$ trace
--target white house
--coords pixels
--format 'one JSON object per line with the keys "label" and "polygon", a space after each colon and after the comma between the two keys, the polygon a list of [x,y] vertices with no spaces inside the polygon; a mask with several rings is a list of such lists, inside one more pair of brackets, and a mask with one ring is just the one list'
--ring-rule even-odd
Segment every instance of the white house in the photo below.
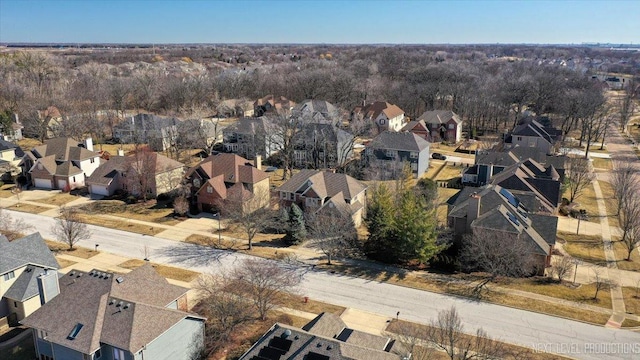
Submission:
{"label": "white house", "polygon": [[352,111],[351,118],[352,120],[363,119],[373,121],[378,128],[378,132],[387,131],[400,131],[405,124],[405,112],[397,106],[383,101],[377,101],[366,105],[357,107]]}

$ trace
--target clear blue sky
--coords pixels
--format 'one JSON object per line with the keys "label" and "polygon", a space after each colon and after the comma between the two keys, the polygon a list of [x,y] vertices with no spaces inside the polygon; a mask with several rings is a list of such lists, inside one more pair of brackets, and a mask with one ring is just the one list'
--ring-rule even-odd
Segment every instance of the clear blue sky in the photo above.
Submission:
{"label": "clear blue sky", "polygon": [[39,1],[17,0],[0,0],[0,42],[189,43],[572,43],[591,42],[640,43],[640,0],[526,1],[522,0],[500,1],[302,1],[298,0],[280,1],[204,1],[77,0],[73,1],[57,0]]}

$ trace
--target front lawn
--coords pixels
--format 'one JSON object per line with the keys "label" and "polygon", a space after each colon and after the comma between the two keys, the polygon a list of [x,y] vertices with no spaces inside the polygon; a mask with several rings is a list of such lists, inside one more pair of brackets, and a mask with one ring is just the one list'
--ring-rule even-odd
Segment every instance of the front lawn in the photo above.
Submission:
{"label": "front lawn", "polygon": [[558,232],[557,237],[557,241],[564,244],[563,246],[566,252],[573,257],[589,263],[600,265],[606,265],[606,260],[603,247],[602,236],[584,235],[577,235],[573,233]]}

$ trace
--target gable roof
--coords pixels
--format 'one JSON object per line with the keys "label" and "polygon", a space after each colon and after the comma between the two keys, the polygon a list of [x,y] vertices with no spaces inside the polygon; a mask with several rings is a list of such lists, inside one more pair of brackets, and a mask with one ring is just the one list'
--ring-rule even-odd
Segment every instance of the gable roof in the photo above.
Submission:
{"label": "gable roof", "polygon": [[6,237],[0,235],[0,274],[8,272],[29,264],[51,269],[58,269],[59,266],[54,256],[46,244],[40,233],[34,233],[22,238],[9,242]]}
{"label": "gable roof", "polygon": [[382,112],[389,119],[399,116],[403,115],[405,112],[400,108],[396,105],[383,101],[374,101],[376,102],[369,103],[361,107],[357,107],[354,109],[354,113],[361,114],[364,118],[371,119],[376,119]]}
{"label": "gable roof", "polygon": [[519,136],[538,137],[543,139],[547,141],[548,143],[553,144],[558,136],[561,135],[561,131],[552,127],[545,126],[538,121],[532,117],[528,117],[521,120],[520,124],[515,127],[509,136]]}
{"label": "gable roof", "polygon": [[271,124],[268,117],[263,116],[255,118],[248,118],[244,117],[239,119],[234,123],[223,129],[223,133],[227,133],[248,134],[252,135],[261,134],[267,134],[268,129],[270,129]]}
{"label": "gable roof", "polygon": [[561,186],[560,177],[552,166],[545,168],[533,159],[527,159],[506,168],[502,171],[491,178],[490,183],[511,189],[525,191],[529,191],[537,195],[542,202],[549,207],[552,212],[559,202],[561,193]]}
{"label": "gable roof", "polygon": [[118,173],[123,172],[127,170],[127,157],[123,156],[110,156],[108,160],[102,160],[100,165],[86,180],[87,185],[91,184],[102,185],[109,185],[117,175]]}
{"label": "gable roof", "polygon": [[3,140],[0,136],[0,152],[2,152],[8,150],[13,150],[15,153],[15,157],[19,158],[23,157],[25,153],[24,152],[21,147],[13,143]]}
{"label": "gable roof", "polygon": [[422,120],[428,124],[442,124],[447,122],[452,119],[458,124],[462,123],[462,119],[456,114],[452,111],[448,110],[434,110],[432,111],[427,111],[422,114],[417,120]]}
{"label": "gable roof", "polygon": [[410,132],[412,131],[419,126],[423,128],[426,132],[428,129],[424,121],[425,120],[412,120],[403,126],[400,131],[406,132]]}
{"label": "gable roof", "polygon": [[239,182],[242,183],[254,184],[270,177],[267,173],[254,167],[250,161],[238,155],[229,153],[219,153],[210,156],[204,159],[198,164],[187,171],[186,177],[191,177],[196,172],[205,178],[210,179],[222,175],[224,182],[234,184]]}
{"label": "gable roof", "polygon": [[[88,273],[75,270],[71,271],[60,279],[60,294],[55,297],[22,321],[26,326],[47,331],[49,341],[89,355],[99,348],[101,342],[136,353],[144,346],[186,317],[202,319],[184,312],[165,308],[170,303],[168,299],[181,296],[189,290],[172,285],[155,273],[149,263],[127,274],[119,275],[92,270]],[[68,335],[78,323],[83,326],[73,339]]]}
{"label": "gable roof", "polygon": [[338,110],[334,105],[327,101],[319,100],[315,100],[307,99],[292,108],[292,116],[297,117],[302,117],[305,122],[326,122],[333,123],[339,121],[339,115]]}
{"label": "gable roof", "polygon": [[426,149],[428,150],[430,145],[425,139],[411,132],[388,132],[386,131],[381,133],[373,139],[371,141],[366,147],[376,149],[385,149],[405,151],[416,152],[421,152]]}
{"label": "gable roof", "polygon": [[17,301],[22,302],[40,294],[38,286],[37,277],[45,272],[48,268],[32,265],[28,265],[25,269],[4,294],[4,297]]}
{"label": "gable roof", "polygon": [[82,146],[80,146],[80,143],[70,138],[55,138],[47,140],[45,144],[34,147],[30,152],[34,154],[36,158],[40,158],[54,155],[55,161],[79,161],[88,159],[94,157],[99,157],[99,153],[88,150]]}
{"label": "gable roof", "polygon": [[295,193],[295,192],[304,193],[310,189],[321,198],[332,197],[339,193],[343,193],[344,199],[351,199],[362,192],[366,190],[367,186],[350,176],[343,174],[324,171],[304,169],[293,175],[290,179],[280,186],[277,190],[286,192]]}

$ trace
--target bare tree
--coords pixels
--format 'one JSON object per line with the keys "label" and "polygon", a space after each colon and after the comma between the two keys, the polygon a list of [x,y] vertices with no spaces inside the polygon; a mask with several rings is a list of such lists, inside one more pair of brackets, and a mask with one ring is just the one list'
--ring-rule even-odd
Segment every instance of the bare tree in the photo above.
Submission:
{"label": "bare tree", "polygon": [[301,134],[301,126],[302,116],[296,116],[292,117],[285,113],[278,113],[276,112],[268,115],[268,119],[271,125],[269,131],[273,139],[272,143],[281,156],[283,163],[283,180],[285,180],[292,175],[293,166],[294,164],[295,146]]}
{"label": "bare tree", "polygon": [[189,202],[185,196],[178,196],[174,201],[174,211],[177,215],[182,216],[184,216],[189,210]]}
{"label": "bare tree", "polygon": [[26,234],[34,230],[34,227],[21,219],[16,219],[4,211],[0,207],[0,235],[4,235],[9,241],[12,241],[22,237]]}
{"label": "bare tree", "polygon": [[131,194],[142,198],[145,203],[152,193],[156,177],[156,156],[158,155],[145,146],[140,146],[136,145],[136,149],[133,154],[128,156],[126,162],[127,162],[125,180],[126,190]]}
{"label": "bare tree", "polygon": [[307,216],[306,224],[309,230],[309,246],[320,250],[326,255],[328,264],[331,265],[332,259],[341,255],[347,255],[358,250],[357,233],[352,217],[347,211],[331,210],[326,209]]}
{"label": "bare tree", "polygon": [[633,188],[625,199],[621,208],[619,219],[620,226],[623,233],[621,241],[627,251],[627,261],[631,260],[631,255],[633,252],[640,244],[638,244],[640,233],[640,192],[640,187],[636,185]]}
{"label": "bare tree", "polygon": [[227,344],[236,329],[254,321],[256,317],[255,309],[248,305],[248,299],[241,296],[235,290],[235,281],[228,273],[216,274],[218,275],[205,274],[198,278],[196,288],[202,296],[201,305],[205,314],[208,319],[206,331],[207,331],[206,342],[205,348],[209,355],[223,346]]}
{"label": "bare tree", "polygon": [[613,284],[610,280],[604,277],[601,270],[598,268],[593,268],[594,276],[594,281],[595,293],[593,299],[597,301],[599,292],[603,290],[609,289]]}
{"label": "bare tree", "polygon": [[252,303],[261,320],[265,320],[268,312],[275,307],[283,304],[288,294],[294,291],[301,281],[301,275],[293,268],[289,267],[285,267],[273,261],[252,258],[244,260],[232,272],[232,277],[235,291],[242,295]]}
{"label": "bare tree", "polygon": [[484,286],[495,279],[500,276],[515,277],[520,277],[530,275],[536,270],[536,265],[532,247],[522,238],[516,234],[506,232],[488,231],[481,229],[474,229],[473,234],[464,236],[462,248],[459,259],[464,269],[468,271],[483,271],[489,274],[476,288],[477,292],[481,291]]}
{"label": "bare tree", "polygon": [[60,215],[57,219],[51,230],[58,241],[65,243],[69,246],[69,250],[73,250],[75,244],[82,240],[90,238],[92,233],[88,228],[79,215],[79,211],[75,208],[60,207]]}
{"label": "bare tree", "polygon": [[248,244],[248,249],[252,250],[254,237],[260,232],[272,225],[274,220],[274,214],[269,206],[270,197],[268,190],[251,193],[241,186],[236,189],[229,189],[230,193],[226,199],[218,202],[218,206],[226,218],[232,221],[243,231],[247,238]]}
{"label": "bare tree", "polygon": [[567,162],[566,177],[568,183],[569,195],[570,196],[569,201],[572,202],[580,196],[583,190],[590,186],[596,175],[592,171],[591,165],[589,159],[574,157],[569,157]]}
{"label": "bare tree", "polygon": [[627,131],[627,126],[630,120],[633,116],[635,111],[635,97],[637,97],[640,92],[640,88],[632,79],[626,86],[621,100],[619,100],[619,116],[621,129],[625,134]]}
{"label": "bare tree", "polygon": [[559,283],[561,283],[564,279],[572,274],[575,262],[570,256],[557,256],[553,258],[551,263],[551,267],[549,268],[548,273],[550,277],[557,277]]}
{"label": "bare tree", "polygon": [[611,173],[611,184],[613,188],[617,207],[616,215],[619,216],[626,200],[629,199],[640,185],[640,177],[638,176],[638,172],[632,162],[621,160],[613,160],[613,170]]}
{"label": "bare tree", "polygon": [[482,328],[477,329],[474,337],[464,334],[464,328],[462,321],[456,309],[453,305],[449,310],[440,311],[437,318],[433,320],[427,334],[428,341],[436,347],[444,351],[448,356],[452,360],[491,359],[497,359],[502,358],[507,355],[507,350],[503,343],[492,340]]}

